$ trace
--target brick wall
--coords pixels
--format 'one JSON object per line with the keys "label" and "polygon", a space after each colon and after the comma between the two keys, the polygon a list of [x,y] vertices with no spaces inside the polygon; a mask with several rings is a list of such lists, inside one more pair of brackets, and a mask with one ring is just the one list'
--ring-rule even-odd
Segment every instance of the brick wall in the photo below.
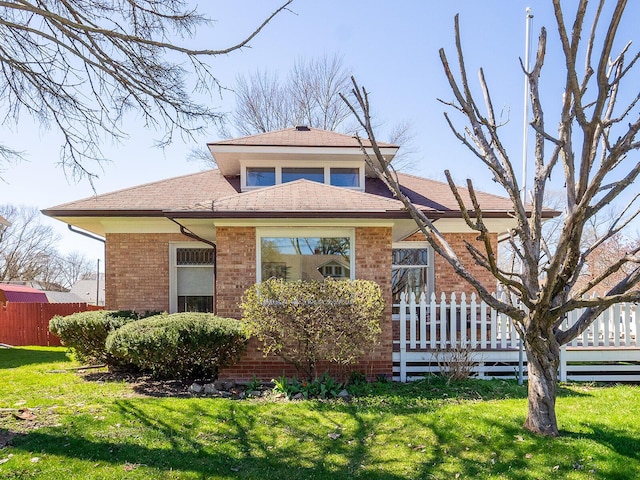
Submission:
{"label": "brick wall", "polygon": [[256,282],[256,227],[216,227],[217,262],[216,289],[217,315],[225,317],[241,319],[241,312],[239,304],[244,291]]}
{"label": "brick wall", "polygon": [[[319,366],[318,371],[329,370],[332,375],[344,377],[354,370],[359,370],[372,377],[381,374],[392,375],[391,283],[391,244],[392,240],[390,228],[355,228],[355,278],[375,281],[382,286],[386,308],[382,328],[381,342],[358,366],[337,367]],[[240,319],[240,312],[237,306],[243,291],[254,283],[256,266],[255,253],[255,228],[217,228],[218,261],[218,314]],[[220,373],[220,378],[232,378],[238,380],[250,380],[254,376],[267,381],[283,374],[290,377],[296,374],[295,369],[273,356],[265,358],[259,350],[259,343],[253,338],[240,362],[233,366],[223,369]]]}
{"label": "brick wall", "polygon": [[[106,253],[106,309],[165,310],[169,310],[169,242],[188,241],[187,237],[179,234],[107,234]],[[382,329],[381,342],[360,365],[332,370],[332,374],[344,374],[357,369],[372,377],[382,373],[392,375],[391,278],[391,252],[392,240],[391,229],[386,227],[364,228],[355,228],[355,278],[375,281],[382,287],[386,308]],[[256,282],[256,231],[254,227],[217,227],[217,258],[216,301],[218,315],[233,318],[242,318],[239,303],[244,291]],[[290,376],[296,372],[276,357],[264,358],[258,347],[258,343],[253,339],[240,364],[221,371],[221,378],[251,379],[254,374],[259,378],[267,380],[283,374]],[[472,287],[459,277],[443,259],[435,256],[435,288],[437,293],[463,292],[472,293]],[[489,273],[475,264],[464,247],[464,240],[477,244],[476,234],[444,234],[447,239],[458,253],[463,262],[492,292],[495,288],[495,281]],[[421,234],[415,234],[407,240],[424,240]],[[493,236],[493,244],[497,246],[497,236]]]}
{"label": "brick wall", "polygon": [[169,311],[169,242],[183,242],[189,240],[186,236],[179,234],[106,234],[106,272],[105,276],[106,302],[106,309],[112,310]]}
{"label": "brick wall", "polygon": [[[474,276],[479,279],[482,283],[490,292],[494,292],[496,288],[496,280],[487,270],[477,264],[471,256],[465,246],[465,241],[477,247],[480,251],[484,251],[484,244],[477,239],[477,233],[471,232],[469,233],[443,233],[444,238],[446,239],[457,254],[461,261]],[[468,295],[476,290],[465,280],[458,276],[448,262],[440,256],[436,254],[434,275],[435,285],[434,292],[438,295],[443,292],[448,295],[454,292],[457,294],[464,292]],[[407,238],[406,241],[425,241],[424,236],[420,231]],[[497,255],[497,234],[491,234],[493,248]]]}

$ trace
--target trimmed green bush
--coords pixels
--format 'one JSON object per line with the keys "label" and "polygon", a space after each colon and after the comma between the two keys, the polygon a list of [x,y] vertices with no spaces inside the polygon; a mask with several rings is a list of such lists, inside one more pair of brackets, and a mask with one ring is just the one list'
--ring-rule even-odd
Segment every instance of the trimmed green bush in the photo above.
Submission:
{"label": "trimmed green bush", "polygon": [[286,282],[280,279],[270,279],[248,289],[245,293],[242,304],[244,320],[250,333],[256,336],[263,344],[262,349],[265,354],[273,353],[279,356],[286,362],[295,366],[297,371],[311,380],[317,377],[316,366],[322,361],[345,365],[355,363],[377,343],[381,332],[384,304],[380,287],[375,282],[364,280],[338,280]]}
{"label": "trimmed green bush", "polygon": [[132,321],[138,320],[142,316],[132,311],[117,311],[100,310],[80,312],[65,316],[56,316],[50,321],[49,326],[50,331],[59,337],[64,345],[72,349],[80,362],[114,363],[105,350],[105,342],[109,333]]}
{"label": "trimmed green bush", "polygon": [[169,315],[164,314],[130,323],[111,333],[106,342],[106,347],[110,355],[121,364],[128,363],[159,378],[215,378],[220,368],[236,362],[245,348],[248,337],[240,321],[204,313],[178,313]]}

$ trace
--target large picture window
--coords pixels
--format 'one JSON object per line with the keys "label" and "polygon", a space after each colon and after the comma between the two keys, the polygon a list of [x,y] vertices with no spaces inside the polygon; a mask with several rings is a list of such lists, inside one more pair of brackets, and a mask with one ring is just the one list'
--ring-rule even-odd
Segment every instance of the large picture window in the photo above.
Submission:
{"label": "large picture window", "polygon": [[285,237],[266,234],[259,237],[260,260],[259,271],[261,282],[270,278],[281,278],[287,280],[321,280],[325,278],[350,279],[352,270],[352,240],[350,235],[340,236],[289,236]]}

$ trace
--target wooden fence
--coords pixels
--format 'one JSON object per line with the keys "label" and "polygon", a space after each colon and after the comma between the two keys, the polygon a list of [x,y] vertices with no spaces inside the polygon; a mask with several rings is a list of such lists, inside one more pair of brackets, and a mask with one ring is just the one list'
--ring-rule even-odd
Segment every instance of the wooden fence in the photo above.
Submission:
{"label": "wooden fence", "polygon": [[68,315],[73,313],[91,310],[102,310],[104,307],[98,307],[84,303],[16,303],[9,302],[0,305],[0,343],[15,346],[61,346],[60,339],[49,332],[49,321],[56,315]]}
{"label": "wooden fence", "polygon": [[[478,302],[474,293],[468,299],[464,293],[458,298],[454,293],[448,298],[442,293],[439,302],[433,293],[428,301],[424,293],[418,298],[411,293],[408,298],[402,293],[400,304],[394,305],[394,311],[399,311],[394,317],[394,379],[402,381],[420,378],[426,374],[438,372],[452,361],[464,361],[470,363],[473,374],[482,377],[516,377],[521,352],[519,337],[510,318],[492,309],[483,302]],[[628,303],[614,305],[600,315],[584,333],[562,348],[559,369],[559,380],[612,381],[640,381],[640,315],[638,305]],[[565,328],[574,323],[581,312],[575,311],[570,313],[565,321]],[[524,369],[526,377],[526,355],[523,356]]]}

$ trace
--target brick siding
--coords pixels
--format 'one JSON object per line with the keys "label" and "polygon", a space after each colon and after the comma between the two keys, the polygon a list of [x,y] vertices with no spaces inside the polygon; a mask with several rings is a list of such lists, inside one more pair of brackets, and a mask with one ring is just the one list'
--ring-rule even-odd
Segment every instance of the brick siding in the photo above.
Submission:
{"label": "brick siding", "polygon": [[244,291],[256,283],[256,227],[216,227],[217,264],[216,270],[216,291],[217,313],[220,316],[238,319],[242,316],[239,304]]}
{"label": "brick siding", "polygon": [[[391,280],[391,228],[355,228],[355,278],[376,281],[382,288],[386,307],[382,327],[380,344],[357,365],[342,367],[323,365],[318,366],[319,373],[329,369],[331,374],[343,378],[352,371],[358,370],[373,378],[380,374],[391,376],[392,372]],[[256,261],[255,256],[255,228],[217,228],[218,257],[218,313],[240,319],[240,312],[237,306],[243,291],[255,282]],[[295,369],[274,356],[264,357],[256,340],[252,339],[240,362],[233,366],[223,369],[220,373],[220,378],[232,378],[238,380],[251,380],[255,374],[258,379],[267,380],[283,375],[291,376],[296,374]],[[224,273],[231,275],[235,281],[229,282]],[[223,292],[223,279],[226,286]]]}
{"label": "brick siding", "polygon": [[[168,311],[169,307],[169,242],[186,242],[188,238],[179,234],[107,234],[106,251],[106,308]],[[383,374],[390,376],[392,371],[391,272],[391,254],[392,242],[391,227],[357,227],[355,231],[355,278],[375,281],[381,286],[386,306],[380,344],[356,366],[336,367],[320,366],[320,372],[328,368],[333,375],[344,377],[351,371],[359,370],[371,377]],[[216,227],[217,258],[216,299],[217,314],[224,317],[241,318],[240,302],[243,292],[256,282],[256,229],[252,227]],[[282,375],[293,376],[295,371],[276,357],[264,357],[256,340],[252,338],[246,353],[237,365],[223,369],[219,377],[249,380],[255,376],[266,381]],[[463,262],[483,283],[491,291],[495,290],[495,279],[485,270],[474,262],[464,246],[465,240],[478,245],[475,233],[456,234],[444,234]],[[435,262],[435,293],[470,292],[474,290],[468,283],[456,275],[448,263],[436,255]],[[425,240],[421,233],[417,233],[406,239],[416,241]],[[497,234],[491,240],[497,249]]]}
{"label": "brick siding", "polygon": [[[476,263],[471,256],[465,246],[465,241],[477,247],[481,251],[485,250],[483,244],[477,239],[478,235],[474,232],[469,233],[443,233],[443,236],[451,246],[467,269],[491,292],[496,291],[496,279],[487,270]],[[434,278],[435,283],[434,290],[437,296],[444,292],[447,296],[454,292],[457,294],[464,292],[468,295],[476,290],[465,280],[456,274],[453,268],[449,263],[440,256],[435,253]],[[418,232],[405,239],[407,241],[425,241],[424,235],[420,232]],[[497,234],[491,234],[492,246],[497,255]]]}
{"label": "brick siding", "polygon": [[180,234],[106,234],[106,271],[105,278],[106,300],[106,309],[112,310],[169,311],[169,242],[182,242],[190,240],[185,236]]}

